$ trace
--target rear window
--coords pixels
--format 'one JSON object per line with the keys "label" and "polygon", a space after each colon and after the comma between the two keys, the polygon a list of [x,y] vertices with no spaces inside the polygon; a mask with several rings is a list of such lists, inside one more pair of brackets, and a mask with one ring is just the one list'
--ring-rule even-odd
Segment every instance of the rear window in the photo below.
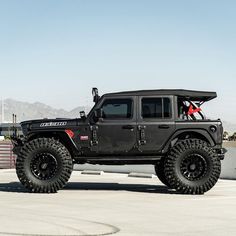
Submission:
{"label": "rear window", "polygon": [[158,119],[165,118],[170,118],[171,116],[171,103],[169,98],[143,98],[142,101],[142,117],[146,119],[151,118],[160,118]]}

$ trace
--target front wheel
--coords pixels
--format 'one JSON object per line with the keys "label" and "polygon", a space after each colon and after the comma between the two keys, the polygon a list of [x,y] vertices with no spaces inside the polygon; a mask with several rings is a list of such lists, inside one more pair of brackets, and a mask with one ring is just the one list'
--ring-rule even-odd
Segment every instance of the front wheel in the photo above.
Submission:
{"label": "front wheel", "polygon": [[16,165],[16,169],[17,175],[20,181],[26,188],[32,192],[43,193],[53,193],[63,188],[69,179],[73,169],[73,165],[71,156],[69,152],[63,144],[58,141],[51,138],[39,138],[31,141],[23,146],[20,153],[17,158]]}
{"label": "front wheel", "polygon": [[165,175],[170,186],[178,191],[182,193],[191,194],[202,194],[208,191],[215,185],[219,178],[221,171],[221,163],[218,157],[213,149],[205,142],[201,140],[195,139],[187,139],[189,140],[184,140],[178,143],[171,149],[169,154],[166,159],[165,164]]}

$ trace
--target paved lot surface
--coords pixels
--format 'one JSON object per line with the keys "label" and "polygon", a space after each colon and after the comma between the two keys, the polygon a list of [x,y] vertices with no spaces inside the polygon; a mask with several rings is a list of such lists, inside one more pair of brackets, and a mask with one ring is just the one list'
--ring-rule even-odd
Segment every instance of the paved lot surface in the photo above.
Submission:
{"label": "paved lot surface", "polygon": [[202,196],[197,196],[181,195],[169,190],[159,182],[157,178],[150,179],[142,178],[131,178],[124,174],[110,174],[106,173],[101,176],[87,175],[83,175],[79,172],[75,171],[69,183],[65,189],[56,194],[32,194],[27,192],[19,183],[13,170],[2,170],[0,173],[0,235],[81,235],[109,235],[113,234],[118,236],[131,235],[155,235],[166,236],[173,235],[177,236],[208,235],[220,236],[227,235],[236,235],[236,181],[224,180],[220,180],[214,189]]}

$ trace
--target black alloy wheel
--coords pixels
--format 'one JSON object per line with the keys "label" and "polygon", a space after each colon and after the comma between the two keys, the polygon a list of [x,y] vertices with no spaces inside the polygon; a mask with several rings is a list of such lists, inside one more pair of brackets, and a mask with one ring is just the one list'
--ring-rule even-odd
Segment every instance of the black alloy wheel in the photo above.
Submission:
{"label": "black alloy wheel", "polygon": [[202,179],[205,175],[206,175],[208,166],[207,163],[206,159],[201,155],[196,153],[192,154],[191,154],[185,157],[184,158],[181,163],[180,168],[182,175],[187,179],[191,181],[194,181]]}
{"label": "black alloy wheel", "polygon": [[37,154],[32,158],[30,166],[32,172],[34,176],[40,180],[47,180],[52,179],[55,175],[58,168],[58,163],[55,157],[50,153],[44,152],[42,152]]}

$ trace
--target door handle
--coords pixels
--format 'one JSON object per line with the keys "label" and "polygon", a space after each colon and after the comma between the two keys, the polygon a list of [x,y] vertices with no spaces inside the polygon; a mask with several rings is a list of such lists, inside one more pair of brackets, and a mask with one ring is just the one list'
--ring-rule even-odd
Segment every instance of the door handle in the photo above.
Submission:
{"label": "door handle", "polygon": [[157,126],[161,129],[169,129],[171,127],[168,125],[162,124],[164,125],[161,125]]}
{"label": "door handle", "polygon": [[130,125],[129,125],[122,126],[122,130],[123,129],[133,130],[134,128],[134,126]]}

